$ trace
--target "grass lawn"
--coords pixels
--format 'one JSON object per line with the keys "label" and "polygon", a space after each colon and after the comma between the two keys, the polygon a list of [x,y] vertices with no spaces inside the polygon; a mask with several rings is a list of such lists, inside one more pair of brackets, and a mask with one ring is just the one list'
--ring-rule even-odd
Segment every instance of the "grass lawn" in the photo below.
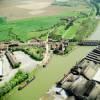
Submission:
{"label": "grass lawn", "polygon": [[4,99],[0,99],[1,100],[39,100],[39,98],[45,94],[48,89],[54,85],[59,79],[63,77],[64,73],[68,72],[72,66],[74,66],[76,62],[80,60],[83,57],[92,49],[94,48],[92,47],[76,47],[78,48],[74,48],[76,49],[74,50],[69,54],[64,56],[60,56],[54,55],[52,58],[52,59],[48,65],[47,68],[41,68],[35,72],[36,79],[26,87],[22,90],[21,91],[17,91],[17,87],[13,89],[10,93],[5,96]]}

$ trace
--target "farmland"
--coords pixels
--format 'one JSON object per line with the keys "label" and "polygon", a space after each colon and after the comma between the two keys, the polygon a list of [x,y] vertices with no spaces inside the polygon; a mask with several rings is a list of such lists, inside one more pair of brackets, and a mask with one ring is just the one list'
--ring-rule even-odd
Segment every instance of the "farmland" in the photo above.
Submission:
{"label": "farmland", "polygon": [[[43,35],[42,39],[46,39],[46,36],[47,34],[51,29],[54,25],[60,22],[60,18],[70,16],[76,16],[76,17],[81,15],[80,12],[82,12],[86,14],[88,14],[91,10],[91,8],[88,8],[88,5],[84,5],[87,3],[82,2],[82,0],[79,1],[81,1],[80,3],[81,6],[75,7],[74,9],[74,5],[68,6],[64,6],[65,9],[66,7],[66,12],[65,10],[59,13],[59,14],[47,16],[43,16],[39,17],[39,16],[31,18],[17,20],[11,21],[6,21],[6,17],[4,23],[2,23],[0,22],[1,23],[0,26],[0,41],[9,41],[13,39],[14,40],[18,40],[22,42],[28,41],[29,40],[33,38],[40,38],[42,34],[46,34],[44,35]],[[67,37],[66,33],[68,32],[68,38],[74,36],[74,34],[72,34],[75,29],[76,31],[78,27],[78,23],[77,25],[72,26],[72,29],[68,29],[65,33],[64,31],[64,35],[62,34],[63,36]],[[71,1],[75,2],[73,0]],[[78,2],[75,3],[78,4]],[[81,18],[77,19],[80,20],[80,19]]]}
{"label": "farmland", "polygon": [[[42,39],[46,39],[47,34],[51,29],[54,25],[61,22],[60,19],[62,17],[66,16],[66,14],[64,15],[62,14],[57,16],[52,16],[51,18],[51,16],[38,18],[34,18],[21,20],[8,22],[6,23],[0,24],[0,41],[9,41],[13,39],[14,40],[18,40],[24,42],[29,40],[33,38],[40,38],[42,34]],[[79,25],[80,27],[80,23],[77,23],[77,21],[74,25],[67,30],[65,32],[64,27],[65,27],[64,25],[57,28],[57,33],[58,33],[64,36],[64,37],[68,37],[69,38],[74,36],[75,31],[77,31],[78,27]],[[76,14],[72,14],[72,16],[74,15],[78,16],[80,14],[78,13],[74,13]],[[83,18],[79,18],[80,20]],[[71,14],[70,15],[71,17]]]}

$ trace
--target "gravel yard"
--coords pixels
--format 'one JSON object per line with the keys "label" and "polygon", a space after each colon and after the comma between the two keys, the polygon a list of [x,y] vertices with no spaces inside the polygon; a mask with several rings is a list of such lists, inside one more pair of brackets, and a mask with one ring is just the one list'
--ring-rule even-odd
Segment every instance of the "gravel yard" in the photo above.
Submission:
{"label": "gravel yard", "polygon": [[14,54],[16,58],[20,63],[21,61],[21,64],[20,69],[28,72],[32,71],[37,65],[38,63],[39,65],[39,62],[34,60],[29,57],[30,56],[21,51],[15,51]]}
{"label": "gravel yard", "polygon": [[9,62],[6,56],[4,55],[0,61],[2,62],[3,66],[2,65],[3,69],[3,77],[1,82],[0,80],[0,85],[1,85],[6,82],[7,82],[13,77],[15,77],[13,76],[17,73],[18,69],[12,69],[12,67],[11,67]]}
{"label": "gravel yard", "polygon": [[12,68],[6,56],[4,55],[0,61],[3,65],[2,68],[3,66],[3,74],[2,81],[0,81],[0,85],[4,84],[4,83],[9,81],[13,76],[14,78],[14,75],[19,71],[17,70],[22,70],[26,72],[30,72],[35,69],[33,68],[36,68],[37,64],[41,63],[37,61],[35,61],[35,60],[30,58],[29,55],[28,55],[21,51],[17,51],[15,52],[14,53],[14,54],[16,58],[20,63],[21,61],[21,63],[20,67],[16,69],[12,69]]}

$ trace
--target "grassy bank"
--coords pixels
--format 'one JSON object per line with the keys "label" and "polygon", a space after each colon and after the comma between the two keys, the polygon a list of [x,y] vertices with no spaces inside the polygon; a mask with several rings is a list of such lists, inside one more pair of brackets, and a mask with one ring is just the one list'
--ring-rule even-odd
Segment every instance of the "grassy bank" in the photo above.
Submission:
{"label": "grassy bank", "polygon": [[1,87],[0,88],[0,98],[1,98],[12,90],[13,88],[27,79],[28,79],[28,74],[24,72],[20,71],[18,71],[14,77],[8,82],[6,83]]}

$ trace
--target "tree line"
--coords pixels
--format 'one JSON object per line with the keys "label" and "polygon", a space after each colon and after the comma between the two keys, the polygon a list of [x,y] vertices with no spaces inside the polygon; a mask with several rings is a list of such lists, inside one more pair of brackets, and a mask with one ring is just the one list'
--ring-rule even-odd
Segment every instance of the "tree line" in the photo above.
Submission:
{"label": "tree line", "polygon": [[92,5],[93,4],[95,6],[96,10],[96,15],[100,15],[100,7],[99,6],[100,0],[92,0],[90,1]]}

